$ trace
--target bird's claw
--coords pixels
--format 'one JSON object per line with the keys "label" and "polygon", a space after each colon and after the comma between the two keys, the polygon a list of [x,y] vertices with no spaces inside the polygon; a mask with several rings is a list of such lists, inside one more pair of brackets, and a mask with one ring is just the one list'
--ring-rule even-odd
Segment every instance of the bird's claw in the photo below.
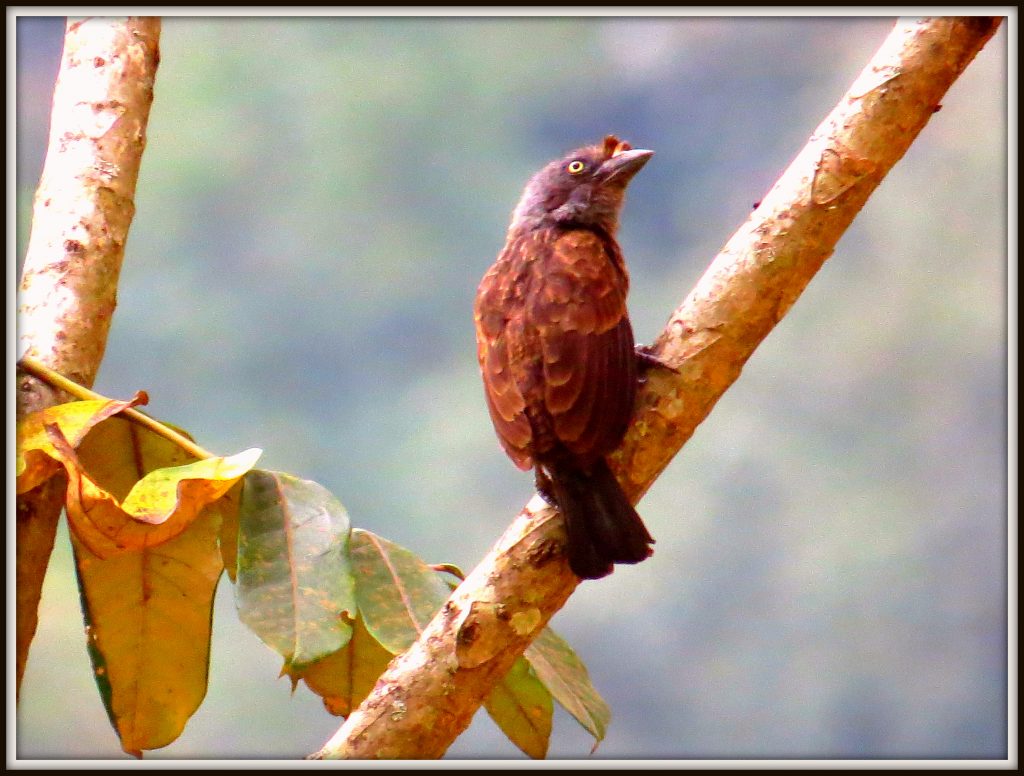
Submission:
{"label": "bird's claw", "polygon": [[679,369],[670,365],[653,352],[651,346],[642,344],[635,344],[635,351],[639,371],[642,377],[649,370],[656,367],[670,371],[676,374],[680,373]]}

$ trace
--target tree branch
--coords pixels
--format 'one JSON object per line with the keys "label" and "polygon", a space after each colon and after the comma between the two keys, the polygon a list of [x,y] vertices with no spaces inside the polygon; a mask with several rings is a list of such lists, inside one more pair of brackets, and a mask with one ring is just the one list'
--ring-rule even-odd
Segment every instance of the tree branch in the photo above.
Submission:
{"label": "tree branch", "polygon": [[[641,392],[631,429],[614,461],[620,479],[634,499],[645,492],[735,379],[754,350],[796,300],[875,188],[903,154],[937,108],[943,95],[998,27],[1000,18],[946,18],[900,21],[860,76],[744,225],[728,243],[668,323],[654,345],[655,354],[680,371],[653,370]],[[579,584],[563,557],[564,531],[556,513],[535,496],[494,547],[456,591],[413,646],[392,662],[370,695],[313,758],[438,758],[468,725],[485,695]]]}
{"label": "tree branch", "polygon": [[[116,301],[117,282],[134,208],[134,198],[159,55],[160,18],[69,18],[54,97],[46,161],[34,203],[32,228],[19,291],[18,326],[19,350],[87,388],[92,385],[101,362]],[[36,627],[40,594],[63,500],[64,480],[58,476],[17,499],[17,685],[19,692],[29,649]],[[27,373],[19,373],[17,384],[17,417],[66,401],[66,395]]]}

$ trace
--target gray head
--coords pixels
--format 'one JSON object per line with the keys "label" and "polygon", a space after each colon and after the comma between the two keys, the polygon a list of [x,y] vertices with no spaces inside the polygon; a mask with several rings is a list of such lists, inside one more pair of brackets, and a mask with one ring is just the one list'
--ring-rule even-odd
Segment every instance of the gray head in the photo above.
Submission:
{"label": "gray head", "polygon": [[531,178],[513,214],[509,232],[556,224],[600,227],[612,235],[616,231],[627,184],[652,156],[654,151],[633,148],[627,143],[609,134],[601,144],[581,148],[547,165]]}

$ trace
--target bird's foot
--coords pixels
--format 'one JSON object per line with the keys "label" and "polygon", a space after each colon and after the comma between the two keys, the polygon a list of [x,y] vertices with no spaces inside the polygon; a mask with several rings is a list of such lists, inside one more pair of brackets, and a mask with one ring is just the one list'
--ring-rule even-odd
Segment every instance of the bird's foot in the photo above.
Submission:
{"label": "bird's foot", "polygon": [[637,360],[638,371],[641,377],[645,377],[647,372],[653,368],[661,368],[672,372],[676,374],[680,373],[678,368],[671,366],[654,353],[649,345],[638,344],[634,346]]}

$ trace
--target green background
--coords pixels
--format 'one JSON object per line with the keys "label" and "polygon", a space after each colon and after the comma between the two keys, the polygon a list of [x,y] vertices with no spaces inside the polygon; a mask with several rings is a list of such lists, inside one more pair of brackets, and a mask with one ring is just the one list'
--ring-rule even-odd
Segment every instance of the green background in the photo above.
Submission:
{"label": "green background", "polygon": [[[408,547],[429,561],[473,567],[532,493],[531,476],[515,469],[496,444],[478,381],[471,309],[476,284],[502,245],[509,215],[529,174],[560,153],[613,132],[657,154],[631,186],[620,238],[634,278],[629,304],[638,341],[649,341],[889,33],[892,18],[697,18],[165,18],[155,98],[111,336],[96,390],[120,398],[148,389],[151,413],[189,429],[206,448],[225,454],[262,446],[262,466],[317,480],[343,500],[355,523]],[[657,542],[654,558],[579,589],[552,624],[578,651],[614,713],[607,739],[592,757],[1006,757],[1007,627],[1007,36],[1005,24],[951,91],[916,143],[873,196],[832,257],[639,507]],[[299,757],[322,746],[339,724],[303,686],[291,697],[277,658],[238,622],[227,581],[218,590],[209,695],[177,743],[146,757]],[[122,757],[90,674],[66,533],[61,529],[17,713],[19,757]],[[17,19],[18,262],[23,258],[63,32],[62,18]],[[482,712],[449,757],[521,757]],[[587,758],[591,740],[566,714],[557,712],[550,755]]]}

